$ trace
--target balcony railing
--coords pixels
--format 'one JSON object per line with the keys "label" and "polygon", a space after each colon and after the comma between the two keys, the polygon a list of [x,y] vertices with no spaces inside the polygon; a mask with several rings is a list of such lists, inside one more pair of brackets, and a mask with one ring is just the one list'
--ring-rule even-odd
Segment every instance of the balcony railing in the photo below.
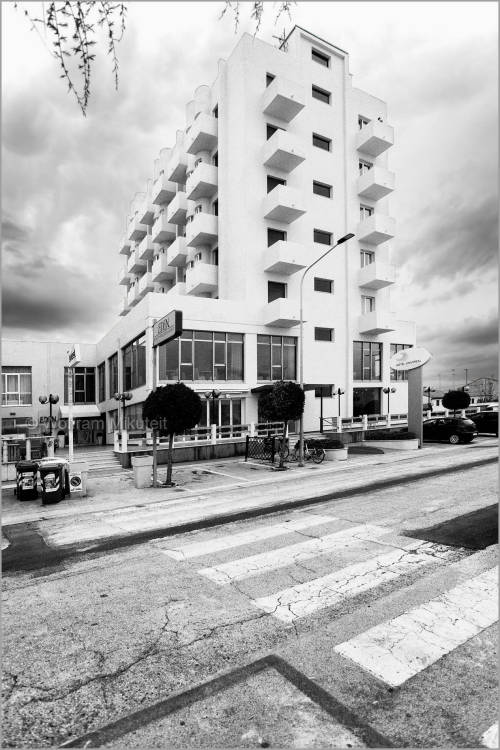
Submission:
{"label": "balcony railing", "polygon": [[185,192],[178,192],[167,207],[167,221],[172,224],[181,225],[185,223],[187,207],[187,198]]}
{"label": "balcony railing", "polygon": [[153,241],[151,235],[146,235],[141,241],[138,246],[137,251],[138,249],[139,258],[143,260],[150,260],[153,258],[155,249]]}
{"label": "balcony railing", "polygon": [[137,283],[130,287],[127,296],[127,300],[130,307],[134,306],[140,301],[139,292],[139,287]]}
{"label": "balcony railing", "polygon": [[378,214],[374,214],[360,222],[357,226],[356,235],[360,241],[377,245],[382,243],[394,237],[395,233],[395,220],[389,216]]}
{"label": "balcony railing", "polygon": [[154,183],[152,189],[152,203],[156,205],[162,205],[167,204],[175,197],[177,187],[176,183],[168,180],[165,174],[161,174]]}
{"label": "balcony railing", "polygon": [[137,215],[138,220],[142,223],[148,225],[152,225],[154,218],[154,207],[150,197],[148,197],[140,209]]}
{"label": "balcony railing", "polygon": [[218,266],[211,264],[198,262],[192,267],[186,269],[186,293],[194,295],[205,293],[212,293],[216,291],[218,287]]}
{"label": "balcony railing", "polygon": [[147,265],[147,261],[142,259],[139,254],[139,250],[140,249],[136,248],[129,258],[128,267],[128,273],[138,275],[143,274],[146,269]]}
{"label": "balcony railing", "polygon": [[131,310],[128,300],[127,296],[125,296],[122,302],[122,305],[120,310],[119,313],[120,316],[124,316]]}
{"label": "balcony railing", "polygon": [[131,221],[129,225],[129,232],[128,236],[130,241],[138,241],[142,239],[147,233],[147,225],[140,222],[136,215]]}
{"label": "balcony railing", "polygon": [[118,284],[121,285],[128,286],[132,277],[130,273],[129,274],[128,263],[127,265],[120,269],[119,273],[118,274]]}
{"label": "balcony railing", "polygon": [[304,268],[309,264],[311,258],[307,258],[307,251],[306,247],[300,244],[281,240],[275,243],[266,250],[265,255],[265,271],[271,273],[276,273],[286,275],[291,275]]}
{"label": "balcony railing", "polygon": [[152,292],[154,289],[154,284],[152,280],[152,276],[151,272],[146,272],[143,277],[139,279],[138,284],[138,296],[141,300],[148,292]]}
{"label": "balcony railing", "polygon": [[195,155],[201,151],[211,151],[217,143],[218,135],[218,120],[211,115],[201,112],[192,125],[186,137],[186,152]]}
{"label": "balcony railing", "polygon": [[375,201],[377,201],[385,197],[393,191],[395,187],[395,177],[394,173],[382,167],[374,166],[358,178],[357,188],[359,196]]}
{"label": "balcony railing", "polygon": [[165,172],[168,180],[177,183],[184,184],[185,180],[187,165],[187,155],[185,151],[175,146]]}
{"label": "balcony railing", "polygon": [[191,174],[187,179],[186,184],[186,194],[188,200],[196,200],[202,198],[208,198],[212,196],[217,192],[218,186],[218,167],[204,162],[200,162]]}
{"label": "balcony railing", "polygon": [[152,231],[152,238],[154,243],[164,243],[173,241],[176,236],[176,224],[171,224],[167,221],[167,217],[165,211],[156,217]]}
{"label": "balcony railing", "polygon": [[269,168],[276,169],[289,173],[292,171],[305,160],[305,151],[301,146],[297,137],[283,130],[277,130],[265,144],[263,148],[263,164]]}
{"label": "balcony railing", "polygon": [[363,334],[378,335],[396,330],[396,322],[392,314],[385,312],[374,311],[360,315],[358,328],[360,333]]}
{"label": "balcony railing", "polygon": [[375,289],[380,289],[395,283],[395,267],[384,263],[374,262],[360,269],[358,279],[359,286],[364,288]]}
{"label": "balcony railing", "polygon": [[182,237],[177,237],[175,241],[167,248],[167,257],[168,265],[173,267],[184,266],[186,262],[187,256],[186,238]]}
{"label": "balcony railing", "polygon": [[374,157],[378,156],[392,146],[394,142],[394,128],[388,124],[377,121],[371,121],[358,132],[356,144],[358,150],[370,155]]}
{"label": "balcony railing", "polygon": [[169,267],[167,256],[163,253],[153,262],[151,272],[151,279],[154,283],[163,281],[169,279],[175,278],[176,273],[176,269],[170,266]]}
{"label": "balcony railing", "polygon": [[119,253],[128,256],[130,253],[132,245],[131,241],[125,236],[124,236],[121,241],[119,247]]}
{"label": "balcony railing", "polygon": [[264,324],[266,325],[284,328],[292,327],[299,324],[299,311],[297,302],[288,299],[280,298],[267,304],[264,309]]}
{"label": "balcony railing", "polygon": [[303,86],[279,76],[266,88],[262,100],[262,109],[265,114],[277,118],[286,122],[290,122],[305,106],[305,91]]}
{"label": "balcony railing", "polygon": [[188,246],[195,247],[202,245],[209,245],[216,241],[218,236],[218,220],[217,216],[203,212],[194,215],[193,219],[186,227],[186,243]]}
{"label": "balcony railing", "polygon": [[306,212],[304,199],[302,193],[292,188],[286,186],[278,185],[265,197],[263,205],[263,212],[266,219],[284,223],[290,223],[296,220]]}

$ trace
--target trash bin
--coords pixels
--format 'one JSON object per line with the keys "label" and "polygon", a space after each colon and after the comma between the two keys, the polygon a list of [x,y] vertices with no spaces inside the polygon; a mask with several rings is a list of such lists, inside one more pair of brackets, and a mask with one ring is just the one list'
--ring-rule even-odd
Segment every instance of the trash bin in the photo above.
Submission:
{"label": "trash bin", "polygon": [[67,461],[60,459],[44,459],[39,464],[39,469],[42,485],[42,505],[60,502],[69,492],[69,483],[68,466]]}
{"label": "trash bin", "polygon": [[16,465],[16,495],[20,501],[36,499],[38,498],[37,484],[38,464],[33,461],[19,461]]}

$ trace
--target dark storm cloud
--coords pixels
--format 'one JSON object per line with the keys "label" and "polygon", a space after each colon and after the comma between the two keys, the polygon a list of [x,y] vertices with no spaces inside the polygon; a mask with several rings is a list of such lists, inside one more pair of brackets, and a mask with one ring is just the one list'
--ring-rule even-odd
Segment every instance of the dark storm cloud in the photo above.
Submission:
{"label": "dark storm cloud", "polygon": [[469,349],[487,346],[496,346],[498,342],[498,321],[496,316],[492,315],[486,319],[470,318],[457,321],[457,325],[450,327],[440,325],[433,329],[427,327],[423,332],[429,342],[441,341],[445,341],[450,348],[454,348],[457,344],[461,347]]}

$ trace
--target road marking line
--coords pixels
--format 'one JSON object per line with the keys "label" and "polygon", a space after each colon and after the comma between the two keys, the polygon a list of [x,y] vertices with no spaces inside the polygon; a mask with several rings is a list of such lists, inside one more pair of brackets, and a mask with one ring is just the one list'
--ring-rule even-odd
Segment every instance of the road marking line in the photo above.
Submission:
{"label": "road marking line", "polygon": [[390,533],[390,529],[362,524],[327,535],[248,557],[199,570],[198,573],[221,585],[228,584],[236,580],[240,580],[290,565],[340,549],[353,548],[360,546],[372,539],[378,539],[382,536]]}
{"label": "road marking line", "polygon": [[218,471],[211,469],[205,469],[204,471],[211,474],[219,475],[228,477],[232,479],[235,479],[239,481],[243,481],[247,482],[252,481],[252,479],[244,477],[240,477],[236,475],[229,474],[224,472]]}
{"label": "road marking line", "polygon": [[336,646],[335,651],[357,663],[364,669],[391,686],[399,686],[498,620],[497,594],[496,587],[497,572],[494,568],[393,619],[374,627],[351,639]]}
{"label": "road marking line", "polygon": [[286,623],[292,622],[300,618],[348,599],[407,573],[419,566],[425,565],[447,557],[453,549],[416,541],[404,545],[399,549],[373,557],[365,561],[345,567],[325,576],[283,590],[270,596],[255,599],[253,604]]}
{"label": "road marking line", "polygon": [[499,739],[498,735],[499,725],[496,721],[489,729],[485,731],[481,737],[481,744],[486,747],[498,749],[499,745]]}
{"label": "road marking line", "polygon": [[[184,560],[240,546],[303,529],[313,526],[337,521],[336,517],[321,515],[309,515],[309,516],[269,526],[264,526],[254,529],[234,534],[230,534],[198,542],[190,543],[179,547],[161,548],[161,552],[177,560]],[[166,540],[161,540],[163,544]]]}

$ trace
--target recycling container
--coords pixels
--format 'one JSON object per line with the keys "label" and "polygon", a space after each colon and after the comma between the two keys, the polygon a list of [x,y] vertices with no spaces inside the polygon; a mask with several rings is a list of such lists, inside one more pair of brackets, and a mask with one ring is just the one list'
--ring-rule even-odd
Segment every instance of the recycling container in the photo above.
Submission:
{"label": "recycling container", "polygon": [[20,501],[36,499],[38,498],[37,484],[38,464],[33,461],[19,461],[16,465],[16,495]]}
{"label": "recycling container", "polygon": [[45,459],[39,463],[39,469],[42,485],[42,505],[59,502],[64,498],[68,491],[69,483],[67,462],[60,459]]}

